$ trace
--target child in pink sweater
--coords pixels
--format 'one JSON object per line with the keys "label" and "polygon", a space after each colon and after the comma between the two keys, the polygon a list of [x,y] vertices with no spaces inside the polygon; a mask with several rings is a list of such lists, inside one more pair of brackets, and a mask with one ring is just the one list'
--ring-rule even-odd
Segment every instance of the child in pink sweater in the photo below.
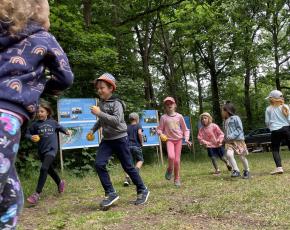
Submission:
{"label": "child in pink sweater", "polygon": [[157,131],[160,136],[161,140],[166,141],[167,152],[168,156],[168,167],[165,176],[166,179],[169,180],[172,178],[172,173],[174,170],[174,182],[175,186],[180,187],[181,183],[180,182],[180,159],[182,147],[182,142],[183,136],[187,144],[191,147],[191,143],[189,140],[189,131],[187,127],[184,119],[182,115],[176,112],[176,104],[174,98],[170,97],[166,97],[163,102],[165,107],[165,114],[161,116],[160,123],[157,129]]}
{"label": "child in pink sweater", "polygon": [[202,125],[203,125],[199,130],[198,135],[198,139],[201,145],[205,146],[207,148],[208,154],[208,155],[211,159],[213,165],[215,169],[214,175],[220,175],[221,172],[217,164],[217,158],[220,158],[226,165],[229,171],[233,170],[226,158],[224,153],[224,149],[222,145],[224,138],[224,134],[219,127],[219,126],[214,123],[212,123],[212,118],[210,114],[208,113],[204,113],[200,115],[200,120]]}

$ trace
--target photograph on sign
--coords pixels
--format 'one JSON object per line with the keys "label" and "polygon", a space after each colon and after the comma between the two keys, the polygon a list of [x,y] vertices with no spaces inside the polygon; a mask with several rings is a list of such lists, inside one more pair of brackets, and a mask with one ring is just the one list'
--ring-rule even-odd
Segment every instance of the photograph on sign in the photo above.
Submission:
{"label": "photograph on sign", "polygon": [[157,129],[156,125],[155,127],[151,126],[153,127],[143,127],[143,145],[146,146],[152,146],[159,145],[159,137],[157,133]]}
{"label": "photograph on sign", "polygon": [[61,142],[61,149],[86,148],[84,147],[95,147],[99,145],[99,137],[98,132],[88,138],[87,135],[92,127],[93,127],[94,123],[92,122],[86,123],[88,122],[83,122],[85,123],[66,123],[62,124],[64,127],[71,131],[71,135],[70,136],[62,135],[60,136]]}
{"label": "photograph on sign", "polygon": [[97,118],[91,112],[90,107],[96,105],[96,99],[85,98],[83,99],[79,98],[73,99],[70,98],[66,99],[59,99],[58,104],[59,122],[76,122],[83,121],[94,120]]}
{"label": "photograph on sign", "polygon": [[158,125],[157,121],[158,123],[157,114],[158,114],[156,110],[144,110],[141,115],[140,121],[140,125],[141,123],[142,127],[145,126],[158,126]]}

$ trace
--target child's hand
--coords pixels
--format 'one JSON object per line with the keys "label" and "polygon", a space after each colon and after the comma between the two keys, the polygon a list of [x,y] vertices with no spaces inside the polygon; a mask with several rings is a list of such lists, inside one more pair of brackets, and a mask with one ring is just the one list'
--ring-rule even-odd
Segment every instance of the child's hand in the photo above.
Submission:
{"label": "child's hand", "polygon": [[168,138],[165,134],[161,134],[160,137],[160,138],[162,142],[166,142],[168,139]]}
{"label": "child's hand", "polygon": [[99,106],[91,106],[90,109],[91,109],[91,113],[95,115],[98,115],[101,111]]}
{"label": "child's hand", "polygon": [[92,141],[96,138],[95,137],[92,131],[88,132],[90,133],[87,133],[86,137],[88,141]]}
{"label": "child's hand", "polygon": [[67,130],[65,134],[69,136],[73,135],[72,134],[72,131],[71,130]]}
{"label": "child's hand", "polygon": [[33,142],[38,142],[40,139],[39,135],[33,135],[32,134],[31,139]]}
{"label": "child's hand", "polygon": [[191,142],[188,140],[184,141],[186,142],[188,147],[190,148],[192,146],[192,142]]}

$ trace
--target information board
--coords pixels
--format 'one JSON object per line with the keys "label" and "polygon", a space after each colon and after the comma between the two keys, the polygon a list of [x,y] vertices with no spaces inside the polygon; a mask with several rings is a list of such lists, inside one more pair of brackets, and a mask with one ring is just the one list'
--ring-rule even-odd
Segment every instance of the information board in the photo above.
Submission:
{"label": "information board", "polygon": [[157,133],[158,119],[158,111],[156,110],[144,110],[142,113],[140,120],[140,123],[142,127],[143,131],[143,141],[144,146],[155,146],[159,145],[159,137]]}
{"label": "information board", "polygon": [[91,147],[95,147],[99,146],[99,134],[97,131],[94,135],[95,138],[91,141],[89,141],[85,138],[87,134],[94,125],[96,121],[96,116],[91,113],[90,107],[96,105],[96,99],[86,98],[67,98],[58,100],[58,113],[59,123],[63,126],[71,131],[72,136],[60,135],[60,146],[62,150],[69,149],[82,148]]}

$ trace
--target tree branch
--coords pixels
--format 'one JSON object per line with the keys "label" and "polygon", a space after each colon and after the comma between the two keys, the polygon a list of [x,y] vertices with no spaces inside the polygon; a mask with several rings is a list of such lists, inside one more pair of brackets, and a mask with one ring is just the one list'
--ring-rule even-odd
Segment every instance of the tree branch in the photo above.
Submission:
{"label": "tree branch", "polygon": [[138,13],[137,14],[130,17],[116,24],[118,25],[115,26],[121,26],[127,24],[129,22],[135,21],[144,16],[147,15],[151,14],[157,11],[157,12],[160,11],[165,8],[174,6],[178,5],[184,1],[186,0],[178,0],[178,1],[168,4],[162,4],[157,7],[152,9],[148,9],[142,12]]}

